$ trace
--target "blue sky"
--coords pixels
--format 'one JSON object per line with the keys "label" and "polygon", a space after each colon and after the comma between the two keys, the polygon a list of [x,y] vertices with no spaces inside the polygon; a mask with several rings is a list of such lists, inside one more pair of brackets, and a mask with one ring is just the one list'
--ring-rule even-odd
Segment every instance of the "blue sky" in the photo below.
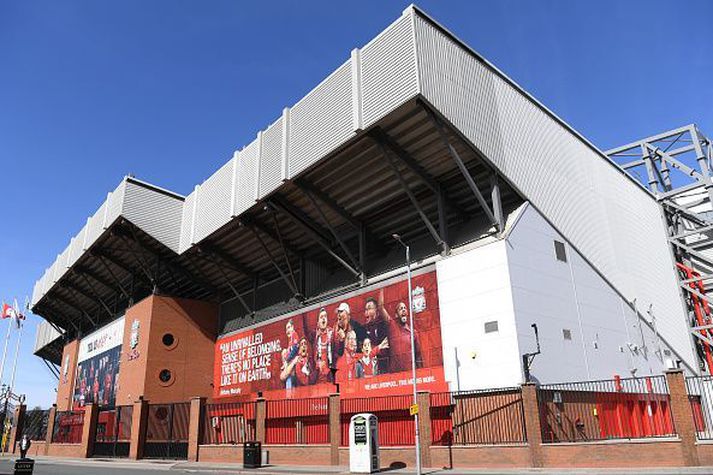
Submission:
{"label": "blue sky", "polygon": [[[0,298],[25,297],[41,274],[127,172],[185,195],[209,176],[238,149],[349,57],[350,49],[361,46],[399,16],[409,2],[395,1],[269,3],[228,1],[0,1],[0,167],[5,185],[0,210],[4,230],[0,237]],[[713,1],[539,1],[423,1],[418,4],[602,149],[692,122],[713,137],[713,30],[703,27],[702,18],[713,18]],[[23,344],[17,390],[28,394],[28,404],[47,406],[54,401],[54,378],[31,353],[37,317],[31,316]]]}

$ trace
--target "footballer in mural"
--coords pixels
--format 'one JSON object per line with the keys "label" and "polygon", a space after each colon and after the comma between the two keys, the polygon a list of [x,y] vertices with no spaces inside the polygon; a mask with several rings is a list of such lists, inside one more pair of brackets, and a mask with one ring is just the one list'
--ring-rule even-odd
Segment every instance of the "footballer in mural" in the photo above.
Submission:
{"label": "footballer in mural", "polygon": [[124,328],[124,319],[123,317],[80,340],[80,345],[73,398],[73,408],[79,408],[89,403],[93,403],[105,407],[111,407],[115,406],[115,400]]}
{"label": "footballer in mural", "polygon": [[[252,397],[259,391],[269,398],[318,396],[334,392],[337,383],[343,396],[358,396],[372,393],[387,394],[405,393],[411,390],[411,332],[409,322],[407,281],[403,280],[336,301],[322,307],[221,338],[216,343],[214,397]],[[436,273],[431,271],[414,277],[412,295],[414,323],[414,341],[418,383],[422,389],[446,390],[447,386],[444,381]]]}

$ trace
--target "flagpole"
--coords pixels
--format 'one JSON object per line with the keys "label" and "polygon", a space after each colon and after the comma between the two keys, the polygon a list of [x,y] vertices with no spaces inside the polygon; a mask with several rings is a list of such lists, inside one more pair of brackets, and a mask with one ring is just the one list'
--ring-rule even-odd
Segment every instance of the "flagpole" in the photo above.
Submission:
{"label": "flagpole", "polygon": [[19,326],[19,331],[16,346],[15,352],[12,372],[10,384],[10,389],[11,395],[13,392],[17,366],[20,347],[20,343],[22,338],[22,332],[24,328],[24,324],[20,320],[18,311],[16,308],[16,315],[17,323]]}
{"label": "flagpole", "polygon": [[[9,318],[8,325],[7,333],[6,334],[3,352],[2,360],[0,363],[0,384],[3,378],[7,352],[8,345],[10,337],[11,324],[12,324],[11,318]],[[5,304],[3,300],[3,308]]]}

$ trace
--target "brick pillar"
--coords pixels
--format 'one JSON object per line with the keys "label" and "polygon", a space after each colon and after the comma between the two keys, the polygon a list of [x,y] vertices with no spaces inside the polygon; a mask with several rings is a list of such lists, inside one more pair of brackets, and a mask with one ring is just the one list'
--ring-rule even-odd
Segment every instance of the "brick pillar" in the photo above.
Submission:
{"label": "brick pillar", "polygon": [[199,451],[199,446],[202,436],[202,430],[203,412],[206,400],[204,397],[193,397],[190,402],[189,434],[188,435],[188,461],[198,461]]}
{"label": "brick pillar", "polygon": [[53,404],[50,410],[48,417],[48,422],[44,455],[47,455],[49,447],[52,441],[52,435],[53,435],[56,416],[57,409],[57,405]]}
{"label": "brick pillar", "polygon": [[14,413],[14,423],[11,429],[10,438],[10,449],[11,453],[16,453],[16,446],[19,440],[22,436],[24,431],[25,416],[26,410],[26,405],[22,404],[16,406]]}
{"label": "brick pillar", "polygon": [[265,442],[265,430],[266,408],[266,400],[260,396],[256,401],[255,414],[255,428],[256,440],[264,444]]}
{"label": "brick pillar", "polygon": [[685,383],[684,375],[682,369],[666,370],[666,378],[670,395],[670,405],[675,429],[681,441],[681,449],[685,466],[696,466],[700,465],[696,444],[696,429]]}
{"label": "brick pillar", "polygon": [[537,386],[533,383],[526,383],[521,385],[524,418],[526,435],[530,453],[531,462],[532,466],[537,468],[544,467],[542,449],[542,433],[539,406],[537,396]]}
{"label": "brick pillar", "polygon": [[81,454],[85,458],[91,457],[93,450],[94,441],[95,437],[98,418],[98,405],[94,403],[89,403],[85,406],[84,413],[84,418],[82,432],[81,447],[82,445]]}
{"label": "brick pillar", "polygon": [[432,440],[431,433],[430,395],[430,392],[424,391],[417,391],[417,402],[419,409],[419,426],[421,462],[423,467],[431,467],[431,444]]}
{"label": "brick pillar", "polygon": [[146,428],[148,420],[148,401],[141,398],[133,404],[132,418],[131,435],[129,454],[129,458],[135,460],[140,459],[143,455],[143,450],[146,433]]}
{"label": "brick pillar", "polygon": [[340,398],[339,393],[329,394],[328,406],[330,449],[330,461],[331,465],[339,465],[339,448],[341,440],[341,421]]}

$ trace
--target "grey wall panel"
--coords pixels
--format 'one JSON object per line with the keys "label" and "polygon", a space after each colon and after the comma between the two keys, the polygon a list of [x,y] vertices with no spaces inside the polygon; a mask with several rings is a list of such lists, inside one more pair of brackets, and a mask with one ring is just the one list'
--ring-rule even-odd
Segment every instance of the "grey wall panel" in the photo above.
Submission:
{"label": "grey wall panel", "polygon": [[107,227],[117,219],[121,214],[123,210],[125,194],[125,191],[127,184],[126,180],[122,180],[119,186],[114,191],[110,193],[107,199],[107,207],[104,226]]}
{"label": "grey wall panel", "polygon": [[69,265],[74,265],[78,259],[82,256],[84,252],[83,245],[87,228],[86,224],[76,237],[72,241],[70,245],[70,253],[71,255],[70,260],[71,264]]}
{"label": "grey wall panel", "polygon": [[88,249],[98,238],[104,230],[104,216],[106,208],[106,202],[104,202],[97,211],[90,219],[88,222],[88,229],[86,237],[86,248]]}
{"label": "grey wall panel", "polygon": [[33,352],[35,353],[51,343],[57,339],[61,336],[48,322],[42,321],[36,326],[36,330],[35,341]]}
{"label": "grey wall panel", "polygon": [[236,166],[235,214],[238,215],[250,208],[255,204],[257,196],[257,182],[259,151],[259,139],[257,139],[240,152]]}
{"label": "grey wall panel", "polygon": [[352,105],[351,72],[350,62],[348,60],[307,95],[290,109],[290,136],[288,170],[288,177],[291,178],[307,168],[353,135],[354,131],[352,127]]}
{"label": "grey wall panel", "polygon": [[179,253],[182,253],[192,245],[191,240],[191,232],[192,228],[196,194],[195,191],[185,198],[181,213],[181,223],[179,243]]}
{"label": "grey wall panel", "polygon": [[278,187],[282,182],[282,140],[283,118],[280,118],[266,129],[263,133],[262,137],[263,141],[260,159],[259,185],[258,196],[262,198],[268,195]]}
{"label": "grey wall panel", "polygon": [[127,181],[123,207],[123,216],[155,239],[174,251],[178,252],[181,228],[183,203],[181,199],[175,196],[159,192],[138,184]]}
{"label": "grey wall panel", "polygon": [[413,37],[412,20],[411,15],[407,13],[400,18],[364,47],[361,51],[361,72],[363,103],[363,113],[364,129],[372,124],[413,96],[417,95],[419,88]]}
{"label": "grey wall panel", "polygon": [[33,306],[38,302],[42,295],[41,284],[41,279],[36,281],[33,287],[33,290],[30,303],[32,307]]}
{"label": "grey wall panel", "polygon": [[423,95],[489,159],[619,292],[630,300],[636,299],[643,312],[651,305],[657,316],[659,330],[690,366],[696,366],[690,338],[659,207],[653,198],[585,142],[483,62],[424,19],[416,17],[416,35],[420,78]]}
{"label": "grey wall panel", "polygon": [[194,241],[199,242],[213,232],[228,222],[231,218],[230,214],[231,210],[231,193],[233,166],[233,160],[231,159],[201,185],[199,205],[195,213],[196,219]]}

